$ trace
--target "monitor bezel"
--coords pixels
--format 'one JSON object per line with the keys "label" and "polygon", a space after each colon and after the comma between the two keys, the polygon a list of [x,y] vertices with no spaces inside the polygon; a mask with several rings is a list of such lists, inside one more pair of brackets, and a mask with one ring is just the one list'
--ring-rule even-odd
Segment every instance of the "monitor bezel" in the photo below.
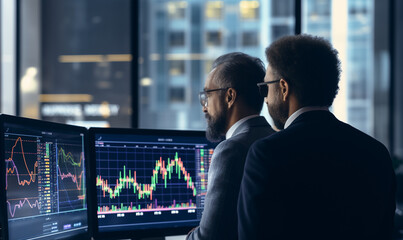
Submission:
{"label": "monitor bezel", "polygon": [[[133,238],[137,239],[169,236],[178,235],[186,235],[189,231],[198,226],[198,224],[184,227],[166,227],[149,229],[133,230],[126,230],[106,232],[100,232],[98,227],[97,208],[97,201],[96,196],[97,192],[96,185],[96,174],[95,141],[95,135],[100,134],[132,135],[152,135],[190,137],[200,137],[205,138],[205,131],[181,130],[167,130],[163,129],[159,130],[153,129],[140,129],[118,128],[90,128],[88,133],[89,143],[89,153],[92,160],[90,164],[90,175],[91,184],[90,201],[95,204],[91,204],[90,214],[91,218],[89,219],[93,228],[93,235],[96,239],[125,238]],[[214,146],[214,143],[209,143]]]}
{"label": "monitor bezel", "polygon": [[[0,213],[2,216],[0,219],[2,230],[2,239],[7,240],[9,239],[8,222],[7,206],[6,202],[7,198],[7,194],[5,188],[5,177],[6,179],[5,171],[6,171],[5,167],[4,140],[4,123],[18,124],[26,126],[31,126],[37,128],[42,128],[49,129],[49,131],[60,131],[67,132],[71,131],[78,132],[82,132],[84,135],[84,156],[85,160],[84,165],[85,169],[86,191],[86,195],[89,196],[89,189],[90,187],[88,179],[89,175],[89,171],[88,138],[88,130],[84,127],[77,126],[58,123],[15,116],[2,114],[0,116],[0,130],[2,134],[0,138],[0,156],[2,160],[0,163],[0,170],[4,175],[3,179],[0,183],[0,189],[3,189],[0,192],[0,200],[2,201],[0,209]],[[75,239],[90,239],[89,207],[89,201],[87,196],[87,222],[88,224],[86,232],[80,232],[73,236],[70,235],[65,237],[61,236],[58,236],[58,239],[71,239],[72,236]]]}

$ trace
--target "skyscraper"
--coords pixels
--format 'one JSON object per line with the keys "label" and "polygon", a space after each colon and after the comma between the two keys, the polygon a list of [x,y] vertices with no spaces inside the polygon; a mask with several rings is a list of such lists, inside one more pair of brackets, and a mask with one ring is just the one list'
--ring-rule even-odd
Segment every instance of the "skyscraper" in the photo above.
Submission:
{"label": "skyscraper", "polygon": [[140,127],[151,128],[205,129],[205,122],[198,98],[198,94],[203,88],[205,80],[211,69],[211,65],[215,58],[228,52],[241,51],[265,60],[264,51],[270,42],[281,36],[294,33],[294,1],[290,0],[252,1],[227,0],[221,1],[208,1],[202,0],[180,1],[142,0],[140,4],[140,66],[139,71]]}

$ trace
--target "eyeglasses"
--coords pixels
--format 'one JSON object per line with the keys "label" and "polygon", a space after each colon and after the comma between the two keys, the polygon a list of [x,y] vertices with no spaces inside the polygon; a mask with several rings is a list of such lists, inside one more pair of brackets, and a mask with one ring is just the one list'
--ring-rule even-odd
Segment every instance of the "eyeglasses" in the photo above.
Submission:
{"label": "eyeglasses", "polygon": [[200,103],[202,106],[203,107],[207,107],[208,103],[208,98],[207,94],[211,92],[226,90],[230,89],[228,88],[219,88],[215,89],[212,89],[203,91],[199,93],[199,97]]}
{"label": "eyeglasses", "polygon": [[267,97],[268,93],[268,84],[279,82],[282,79],[280,79],[276,80],[270,81],[258,83],[257,85],[259,89],[259,92],[262,97]]}

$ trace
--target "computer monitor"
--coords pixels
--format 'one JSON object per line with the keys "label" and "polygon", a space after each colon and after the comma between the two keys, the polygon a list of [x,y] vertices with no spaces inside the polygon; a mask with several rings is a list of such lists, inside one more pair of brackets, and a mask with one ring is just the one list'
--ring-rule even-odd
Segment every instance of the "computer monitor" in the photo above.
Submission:
{"label": "computer monitor", "polygon": [[96,186],[95,190],[91,194],[95,213],[94,226],[94,234],[96,238],[126,237],[139,239],[143,238],[185,234],[192,228],[198,225],[202,215],[204,204],[204,199],[207,189],[207,174],[215,145],[207,141],[205,137],[205,132],[196,131],[114,129],[90,128],[89,133],[90,155],[93,160],[90,168],[92,184]]}
{"label": "computer monitor", "polygon": [[85,142],[86,128],[79,127],[11,116],[0,115],[0,127],[2,135],[0,139],[0,146],[2,159],[0,171],[4,174],[1,183],[1,207],[3,234],[3,239],[72,239],[89,238],[86,193],[86,171]]}

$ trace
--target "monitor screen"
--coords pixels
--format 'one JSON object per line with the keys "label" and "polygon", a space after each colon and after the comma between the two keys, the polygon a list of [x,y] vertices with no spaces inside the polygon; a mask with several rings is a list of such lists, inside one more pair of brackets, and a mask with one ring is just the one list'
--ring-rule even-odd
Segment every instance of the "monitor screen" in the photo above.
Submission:
{"label": "monitor screen", "polygon": [[90,153],[95,160],[90,170],[96,175],[90,178],[95,181],[96,191],[91,195],[95,197],[96,207],[95,231],[100,237],[121,236],[144,236],[148,237],[177,234],[185,234],[193,227],[198,225],[202,215],[204,204],[204,199],[207,189],[207,174],[214,148],[214,145],[206,140],[204,132],[192,131],[150,130],[117,129],[90,129],[90,143],[93,147]]}
{"label": "monitor screen", "polygon": [[85,128],[1,115],[2,140],[1,153],[3,157],[2,170],[5,175],[3,186],[6,191],[3,197],[5,201],[5,210],[3,222],[7,225],[3,235],[5,239],[60,239],[76,237],[80,235],[85,236],[88,232],[86,193],[85,148],[84,144],[86,130]]}

